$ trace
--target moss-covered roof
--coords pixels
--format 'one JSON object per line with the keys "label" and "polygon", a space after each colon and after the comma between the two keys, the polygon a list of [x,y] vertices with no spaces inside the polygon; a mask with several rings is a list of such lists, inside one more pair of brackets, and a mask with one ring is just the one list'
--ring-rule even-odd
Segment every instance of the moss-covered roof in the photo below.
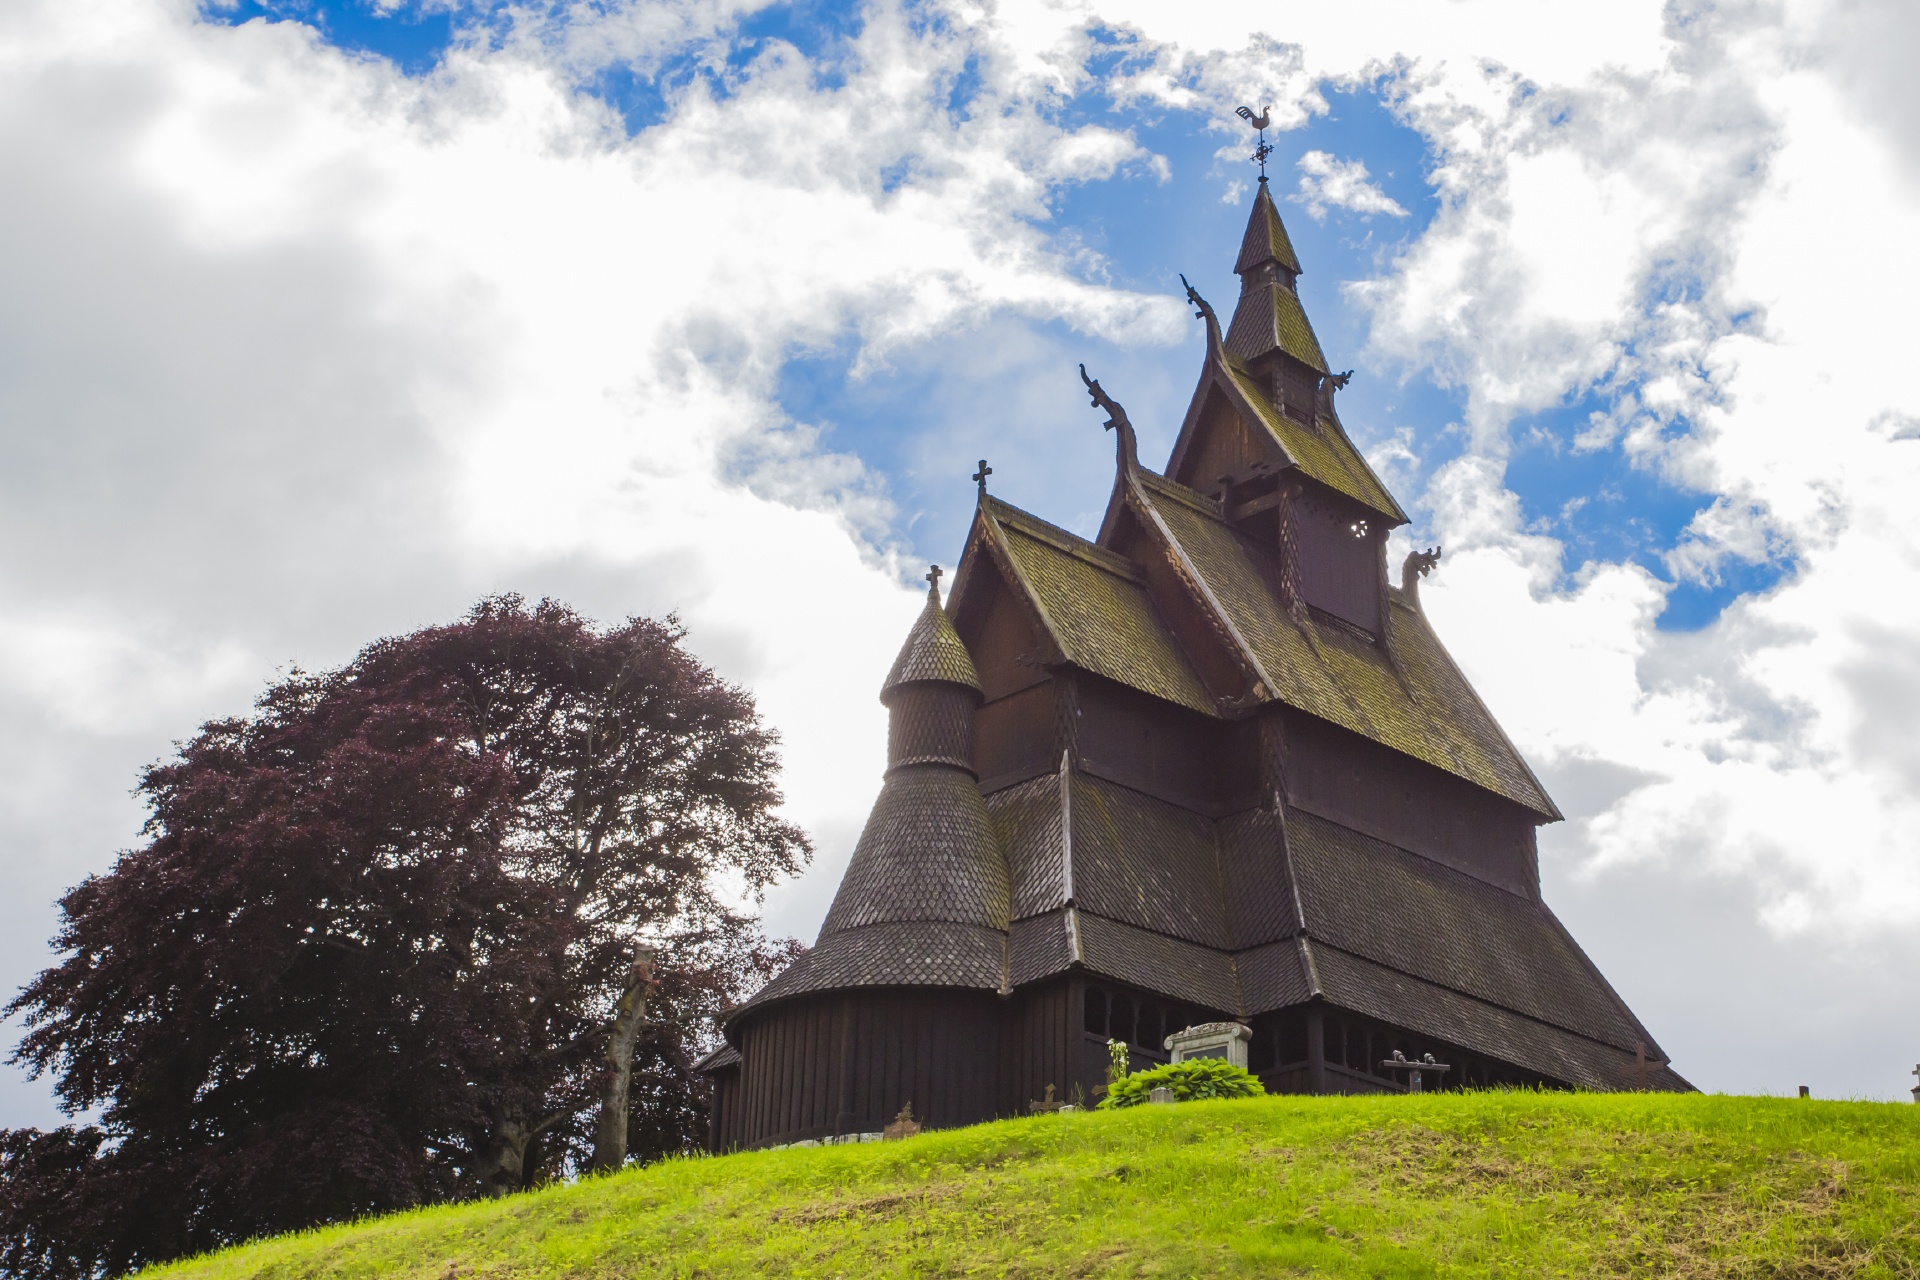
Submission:
{"label": "moss-covered roof", "polygon": [[1381,645],[1357,638],[1344,628],[1311,620],[1304,628],[1289,616],[1280,601],[1278,553],[1258,544],[1187,498],[1187,490],[1163,478],[1141,473],[1139,490],[1199,579],[1219,605],[1251,664],[1261,673],[1273,697],[1475,783],[1552,819],[1560,814],[1445,651],[1421,612],[1397,601],[1392,606],[1392,630],[1405,666],[1398,672]]}
{"label": "moss-covered roof", "polygon": [[1328,364],[1297,294],[1289,287],[1279,282],[1249,283],[1242,291],[1224,341],[1228,353],[1243,360],[1253,360],[1279,350],[1322,374],[1329,372]]}
{"label": "moss-covered roof", "polygon": [[[1213,819],[1089,774],[1038,777],[986,797],[1014,885],[1010,979],[1015,988],[1073,968],[1245,1018],[1322,995],[1334,1004],[1435,1035],[1573,1085],[1612,1089],[1632,1087],[1635,1042],[1656,1060],[1664,1056],[1653,1038],[1606,983],[1544,904],[1295,808],[1258,810]],[[1686,1088],[1685,1080],[1668,1072],[1653,1087]],[[1063,869],[1071,859],[1071,899]]]}
{"label": "moss-covered roof", "polygon": [[913,626],[884,683],[881,695],[883,702],[895,687],[906,683],[933,681],[963,685],[979,692],[982,688],[973,661],[942,606],[936,580],[929,590],[925,607]]}
{"label": "moss-covered roof", "polygon": [[1266,262],[1273,262],[1293,273],[1300,274],[1301,266],[1264,180],[1259,186],[1234,271],[1244,275]]}
{"label": "moss-covered roof", "polygon": [[1246,367],[1228,356],[1221,361],[1219,375],[1227,380],[1263,429],[1280,444],[1297,468],[1306,475],[1388,517],[1393,524],[1406,523],[1407,516],[1338,424],[1325,416],[1312,426],[1281,413]]}
{"label": "moss-covered roof", "polygon": [[1018,589],[1026,592],[1064,658],[1074,665],[1186,707],[1215,715],[1214,701],[1152,605],[1140,569],[1129,560],[990,497],[981,508],[981,518],[1009,558]]}

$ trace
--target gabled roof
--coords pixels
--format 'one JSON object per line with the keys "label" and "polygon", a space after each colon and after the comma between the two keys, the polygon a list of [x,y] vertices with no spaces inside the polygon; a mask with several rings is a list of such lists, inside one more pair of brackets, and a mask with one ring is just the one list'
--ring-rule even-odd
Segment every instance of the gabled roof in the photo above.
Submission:
{"label": "gabled roof", "polygon": [[1298,471],[1386,517],[1390,526],[1407,523],[1407,516],[1335,419],[1323,413],[1312,426],[1279,411],[1246,366],[1229,355],[1215,361],[1211,359],[1196,393],[1194,418],[1209,385],[1219,385],[1242,415],[1277,442]]}
{"label": "gabled roof", "polygon": [[925,607],[911,630],[884,683],[881,695],[883,702],[896,686],[916,682],[940,682],[962,685],[980,693],[981,685],[970,654],[953,627],[941,603],[936,577],[931,583]]}
{"label": "gabled roof", "polygon": [[990,559],[1008,585],[1027,602],[1031,617],[1064,662],[1181,705],[1216,715],[1215,703],[1151,602],[1142,572],[1132,561],[989,496],[980,503],[953,591],[956,609],[971,590],[982,556]]}
{"label": "gabled roof", "polygon": [[1262,361],[1278,351],[1323,377],[1331,371],[1292,283],[1300,266],[1265,184],[1257,194],[1235,270],[1242,276],[1242,291],[1224,338],[1212,308],[1189,290],[1206,324],[1208,354],[1167,469],[1168,476],[1183,476],[1183,465],[1200,434],[1216,427],[1206,413],[1212,394],[1222,395],[1248,428],[1270,440],[1284,465],[1381,514],[1390,526],[1407,523],[1407,517],[1346,434],[1332,406],[1332,388],[1325,385],[1315,397],[1311,422],[1289,415],[1276,404]]}
{"label": "gabled roof", "polygon": [[[1115,501],[1135,503],[1143,524],[1161,536],[1199,593],[1194,606],[1215,616],[1216,629],[1258,681],[1255,700],[1284,702],[1474,783],[1554,821],[1561,814],[1444,649],[1422,613],[1389,588],[1398,667],[1383,645],[1358,639],[1345,627],[1311,618],[1297,623],[1280,603],[1278,555],[1223,521],[1210,499],[1141,468],[1127,475]],[[956,608],[972,589],[982,556],[992,561],[1052,647],[1055,659],[1182,706],[1216,716],[1226,710],[1207,687],[1154,603],[1143,572],[1135,562],[990,497],[981,503],[954,591]]]}
{"label": "gabled roof", "polygon": [[1562,816],[1436,637],[1423,614],[1389,587],[1392,637],[1402,661],[1397,667],[1386,646],[1358,638],[1346,628],[1311,618],[1302,624],[1288,614],[1280,599],[1278,554],[1226,523],[1189,489],[1142,470],[1129,490],[1144,516],[1143,525],[1162,534],[1186,564],[1264,688],[1264,697],[1294,706],[1502,795],[1551,820]]}

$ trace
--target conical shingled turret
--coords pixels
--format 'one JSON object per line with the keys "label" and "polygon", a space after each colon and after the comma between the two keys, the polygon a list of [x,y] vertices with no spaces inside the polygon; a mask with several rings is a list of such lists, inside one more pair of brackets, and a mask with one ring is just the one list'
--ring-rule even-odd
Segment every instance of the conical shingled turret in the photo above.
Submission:
{"label": "conical shingled turret", "polygon": [[1293,277],[1302,274],[1302,269],[1263,178],[1259,187],[1252,213],[1234,269],[1235,273],[1243,276],[1266,263],[1273,262]]}
{"label": "conical shingled turret", "polygon": [[972,766],[974,715],[984,695],[973,660],[942,606],[936,565],[926,602],[883,685],[881,697],[890,714],[887,779],[861,834],[814,948],[748,1003],[749,1007],[815,990],[865,986],[930,985],[999,990],[1004,982],[1004,947],[1011,909],[1007,868]]}
{"label": "conical shingled turret", "polygon": [[925,607],[917,620],[886,678],[881,695],[882,703],[890,703],[895,688],[914,682],[940,682],[965,686],[979,693],[982,689],[973,661],[943,608],[938,585],[939,570],[936,565],[929,575],[930,585]]}

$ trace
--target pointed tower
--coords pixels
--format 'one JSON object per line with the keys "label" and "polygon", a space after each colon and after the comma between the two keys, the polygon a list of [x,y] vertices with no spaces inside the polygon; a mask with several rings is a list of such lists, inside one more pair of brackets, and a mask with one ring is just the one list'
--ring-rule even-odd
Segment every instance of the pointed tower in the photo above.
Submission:
{"label": "pointed tower", "polygon": [[882,788],[853,853],[815,945],[732,1017],[739,1046],[706,1063],[716,1077],[715,1133],[735,1129],[747,1143],[771,1136],[799,1140],[878,1132],[906,1105],[926,1124],[966,1123],[1002,1109],[993,1066],[957,1075],[953,1068],[998,1041],[1006,974],[1009,891],[1006,865],[974,771],[974,731],[982,690],[972,658],[943,609],[935,565],[925,604],[881,688],[889,714],[888,762]]}
{"label": "pointed tower", "polygon": [[986,495],[984,484],[948,605],[935,585],[882,690],[890,715],[888,774],[814,948],[725,1021],[727,1045],[702,1064],[715,1082],[714,1149],[874,1134],[903,1106],[937,1126],[1023,1113],[1044,1096],[1090,1098],[1104,1080],[1110,1040],[1126,1042],[1136,1069],[1167,1059],[1167,1034],[1194,1023],[1234,1019],[1251,1028],[1250,1066],[1274,1092],[1397,1092],[1409,1087],[1395,1054],[1447,1064],[1441,1084],[1672,1090],[1690,1087],[1540,898],[1535,829],[1561,815],[1431,629],[1416,594],[1439,551],[1410,556],[1397,586],[1387,579],[1386,534],[1407,518],[1346,433],[1334,405],[1347,376],[1332,375],[1296,292],[1300,263],[1263,180],[1235,264],[1242,288],[1229,326],[1190,288],[1207,340],[1199,378],[1164,476],[1139,464],[1125,410],[1083,370],[1090,393],[1120,437],[1112,496],[1097,541],[1086,540]]}

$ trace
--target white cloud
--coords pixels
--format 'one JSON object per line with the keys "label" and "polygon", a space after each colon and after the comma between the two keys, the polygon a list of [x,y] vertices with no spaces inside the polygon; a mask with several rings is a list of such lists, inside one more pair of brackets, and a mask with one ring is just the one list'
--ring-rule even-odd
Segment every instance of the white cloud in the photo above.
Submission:
{"label": "white cloud", "polygon": [[1408,211],[1369,180],[1369,170],[1362,159],[1341,160],[1324,151],[1310,149],[1296,161],[1301,174],[1297,199],[1315,219],[1323,219],[1329,209],[1343,209],[1365,216],[1380,214],[1395,217],[1408,217]]}

